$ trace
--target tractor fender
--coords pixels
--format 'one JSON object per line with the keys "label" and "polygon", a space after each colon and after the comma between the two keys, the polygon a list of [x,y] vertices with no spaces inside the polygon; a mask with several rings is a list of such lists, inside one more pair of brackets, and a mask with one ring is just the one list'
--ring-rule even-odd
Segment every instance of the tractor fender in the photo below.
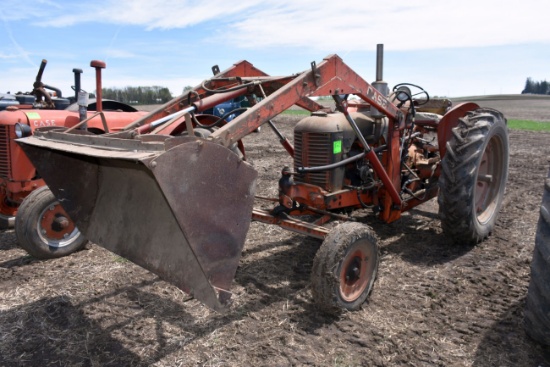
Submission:
{"label": "tractor fender", "polygon": [[449,110],[438,123],[437,131],[438,143],[440,154],[440,158],[442,159],[446,152],[446,144],[450,137],[452,133],[452,129],[458,125],[459,119],[465,116],[468,112],[473,111],[481,107],[477,104],[472,102],[466,102],[457,105]]}

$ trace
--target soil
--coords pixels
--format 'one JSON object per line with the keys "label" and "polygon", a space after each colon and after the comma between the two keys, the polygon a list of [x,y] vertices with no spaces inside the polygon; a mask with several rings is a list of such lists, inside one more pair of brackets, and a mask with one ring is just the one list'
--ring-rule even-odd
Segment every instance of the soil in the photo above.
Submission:
{"label": "soil", "polygon": [[[267,225],[252,222],[232,290],[234,302],[228,314],[218,314],[156,276],[94,244],[68,257],[45,261],[36,260],[17,247],[14,230],[0,231],[0,366],[304,366],[550,366],[550,351],[531,340],[523,330],[523,312],[529,279],[535,231],[550,154],[550,133],[510,131],[511,158],[505,200],[495,231],[487,240],[474,247],[453,246],[442,233],[434,199],[405,214],[401,220],[391,224],[382,223],[367,211],[354,213],[356,217],[372,226],[380,240],[381,254],[379,273],[371,295],[361,310],[328,317],[318,311],[311,298],[310,277],[313,257],[322,242]],[[272,131],[265,125],[261,131],[246,138],[247,157],[259,172],[258,195],[275,197],[281,168],[291,162]],[[289,138],[297,118],[283,116],[274,121]],[[259,206],[270,206],[265,202],[258,202]]]}

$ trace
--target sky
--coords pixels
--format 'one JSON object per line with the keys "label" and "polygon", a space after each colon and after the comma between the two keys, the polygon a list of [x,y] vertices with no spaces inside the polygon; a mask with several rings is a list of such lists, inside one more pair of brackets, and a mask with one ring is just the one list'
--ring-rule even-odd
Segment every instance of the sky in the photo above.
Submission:
{"label": "sky", "polygon": [[181,94],[185,86],[195,86],[212,75],[211,67],[217,64],[222,71],[240,60],[247,60],[270,75],[290,75],[309,69],[312,61],[320,62],[328,55],[337,54],[369,83],[376,79],[376,44],[384,44],[384,79],[391,86],[404,82],[420,85],[433,96],[454,97],[521,93],[528,76],[535,81],[550,80],[550,33],[548,29],[549,0],[525,0],[514,2],[495,0],[395,0],[389,1],[349,0],[345,2],[320,0],[207,0],[199,1],[177,0],[95,0],[85,1],[55,0],[0,0],[0,93],[30,92],[42,59],[48,60],[42,81],[63,91],[64,95],[73,95],[73,68],[82,68],[82,88],[90,92],[95,90],[95,71],[90,66],[90,60],[103,60],[107,67],[103,71],[103,87],[152,86],[168,87],[174,96]]}

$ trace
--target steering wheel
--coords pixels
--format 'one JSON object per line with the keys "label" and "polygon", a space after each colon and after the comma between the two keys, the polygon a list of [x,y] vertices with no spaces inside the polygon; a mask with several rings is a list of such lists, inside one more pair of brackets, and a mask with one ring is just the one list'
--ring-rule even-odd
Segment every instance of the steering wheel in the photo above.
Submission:
{"label": "steering wheel", "polygon": [[[411,106],[420,106],[425,104],[429,102],[430,98],[428,92],[421,87],[417,85],[410,83],[401,83],[394,86],[392,90],[395,94],[396,97],[402,104],[408,101],[411,101]],[[418,96],[423,95],[425,96],[425,100],[422,99],[422,102],[419,102]],[[411,87],[413,88],[411,91]]]}

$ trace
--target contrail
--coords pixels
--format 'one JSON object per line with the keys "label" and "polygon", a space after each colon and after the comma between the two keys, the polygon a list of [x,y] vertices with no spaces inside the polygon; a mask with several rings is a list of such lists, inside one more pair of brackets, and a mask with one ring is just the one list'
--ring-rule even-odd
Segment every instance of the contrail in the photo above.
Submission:
{"label": "contrail", "polygon": [[20,46],[17,42],[13,36],[11,29],[3,11],[0,8],[0,18],[1,18],[7,33],[13,45],[19,53],[22,58],[30,65],[36,68],[36,65],[29,56],[29,53]]}
{"label": "contrail", "polygon": [[[116,31],[111,40],[108,47],[107,52],[112,48],[116,40],[117,39],[120,32],[123,27],[122,24]],[[106,63],[108,56],[107,58],[107,54],[105,57],[105,61]]]}

